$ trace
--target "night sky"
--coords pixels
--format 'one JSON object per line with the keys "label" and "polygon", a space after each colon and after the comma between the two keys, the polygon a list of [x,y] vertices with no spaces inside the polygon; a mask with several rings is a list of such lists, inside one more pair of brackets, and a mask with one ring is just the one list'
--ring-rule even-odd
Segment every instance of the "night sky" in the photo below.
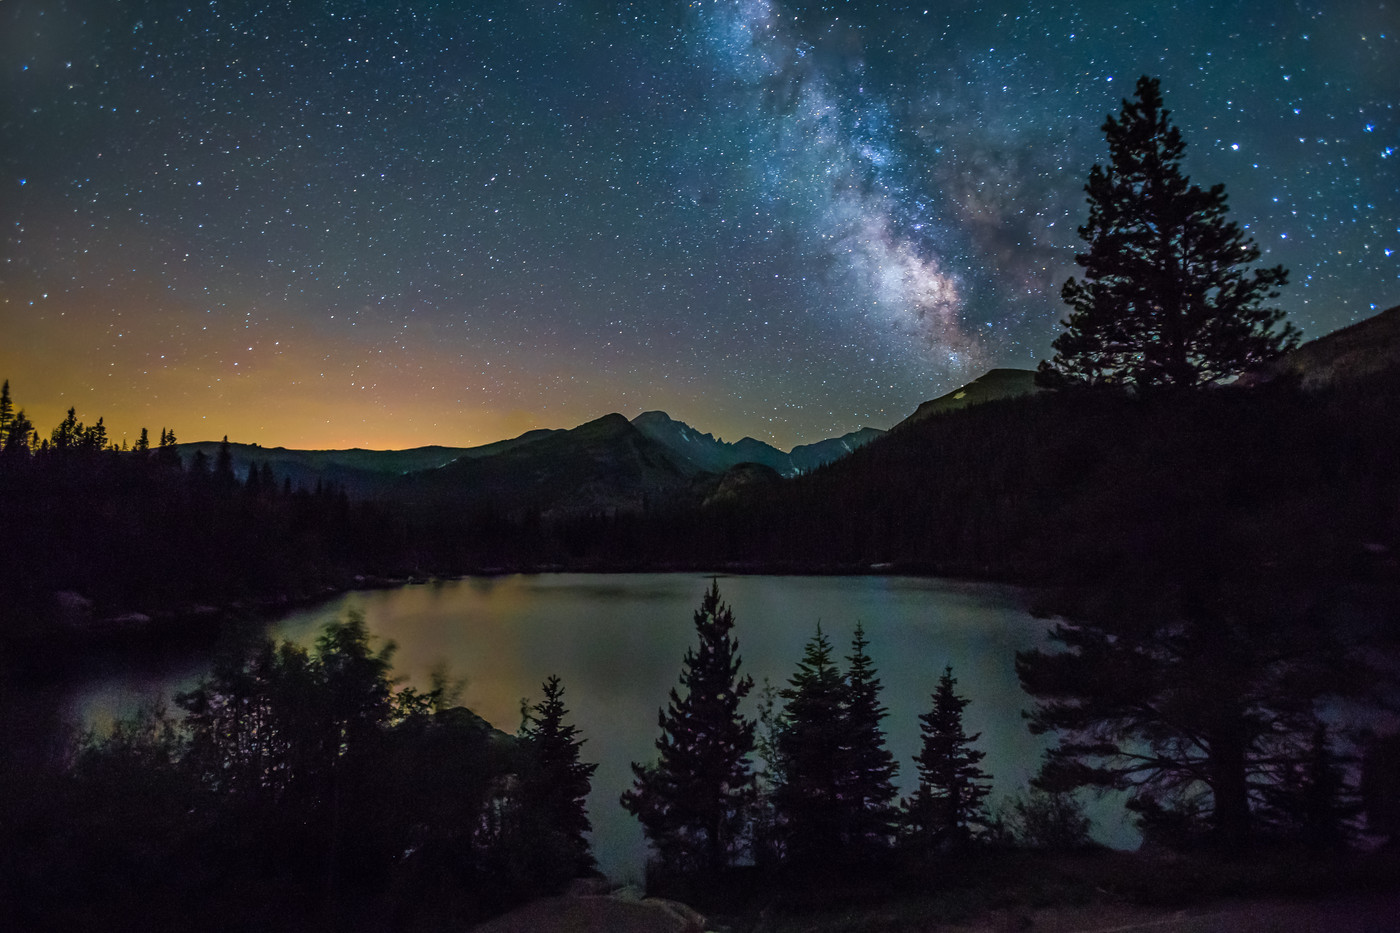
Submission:
{"label": "night sky", "polygon": [[183,441],[216,438],[299,447],[467,445],[654,407],[732,441],[747,434],[787,447],[866,426],[889,427],[924,401],[998,366],[1034,367],[1058,332],[1090,165],[1107,157],[1100,126],[1143,73],[1156,76],[1188,144],[1187,168],[1197,183],[1226,183],[1233,216],[1292,277],[1279,302],[1310,338],[1400,302],[1400,3],[1273,0],[1223,3],[717,2],[196,2],[3,2],[0,14],[0,375],[45,435],[71,404],[88,423],[102,415],[115,438],[171,426]]}

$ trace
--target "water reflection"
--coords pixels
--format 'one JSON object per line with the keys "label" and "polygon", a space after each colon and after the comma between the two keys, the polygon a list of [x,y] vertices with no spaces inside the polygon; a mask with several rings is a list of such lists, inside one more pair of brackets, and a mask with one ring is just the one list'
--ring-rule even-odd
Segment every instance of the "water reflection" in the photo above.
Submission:
{"label": "water reflection", "polygon": [[[602,868],[615,878],[640,880],[644,849],[639,825],[616,802],[631,780],[630,761],[652,759],[658,710],[677,681],[682,655],[694,640],[692,617],[709,579],[698,575],[560,575],[471,579],[352,594],[279,622],[273,634],[309,645],[324,624],[354,607],[363,613],[372,633],[397,642],[396,669],[416,685],[426,685],[433,670],[446,664],[452,675],[467,682],[461,701],[506,732],[518,727],[522,698],[538,699],[539,684],[552,673],[562,678],[573,719],[588,739],[583,757],[599,763],[590,800],[595,850]],[[720,579],[722,596],[734,609],[744,672],[781,685],[792,672],[818,621],[844,657],[855,622],[863,621],[870,642],[869,651],[884,684],[889,746],[900,763],[902,788],[913,785],[919,714],[927,710],[937,678],[946,664],[953,664],[961,692],[972,700],[964,721],[969,732],[980,732],[997,793],[1021,789],[1037,765],[1044,742],[1027,733],[1019,712],[1028,704],[1014,673],[1014,651],[1043,642],[1045,625],[1029,616],[1020,593],[1014,589],[916,578],[744,576]]]}
{"label": "water reflection", "polygon": [[[554,575],[466,579],[347,594],[271,625],[270,635],[310,646],[324,625],[353,609],[362,612],[372,633],[396,642],[395,670],[416,686],[426,687],[437,668],[466,681],[461,701],[505,732],[517,730],[522,699],[538,700],[541,681],[553,673],[561,676],[573,720],[585,735],[584,759],[598,762],[590,804],[595,850],[602,868],[617,880],[640,881],[646,850],[639,826],[617,801],[631,782],[630,761],[653,759],[658,712],[678,678],[682,656],[695,639],[692,618],[710,578],[691,574],[617,575]],[[1045,741],[1029,735],[1019,712],[1029,704],[1014,673],[1014,652],[1044,643],[1046,626],[1028,614],[1023,593],[1012,588],[919,578],[743,576],[720,578],[721,595],[734,609],[744,672],[781,686],[792,673],[819,620],[844,662],[855,623],[863,621],[870,644],[868,650],[883,682],[889,746],[900,766],[900,789],[909,790],[916,778],[912,759],[919,745],[918,723],[945,664],[953,665],[959,691],[971,699],[964,721],[968,733],[982,732],[983,765],[994,777],[993,799],[1022,789],[1037,766]],[[69,698],[69,716],[94,728],[194,685],[208,666],[207,659],[182,654],[123,666],[87,681]],[[1135,840],[1116,805],[1093,807],[1097,836],[1110,844],[1131,845]]]}

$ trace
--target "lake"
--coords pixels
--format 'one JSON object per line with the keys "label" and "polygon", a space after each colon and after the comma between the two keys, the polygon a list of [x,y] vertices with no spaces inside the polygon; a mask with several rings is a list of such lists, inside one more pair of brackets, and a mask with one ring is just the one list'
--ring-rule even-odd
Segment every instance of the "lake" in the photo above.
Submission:
{"label": "lake", "polygon": [[[394,669],[414,685],[427,686],[432,670],[443,667],[465,683],[460,702],[508,733],[520,726],[521,699],[539,700],[541,682],[552,673],[560,676],[571,718],[586,739],[582,758],[599,763],[589,801],[596,857],[613,880],[641,882],[646,850],[639,824],[617,802],[632,780],[629,762],[653,760],[658,711],[677,683],[684,652],[696,642],[692,617],[711,578],[694,574],[585,575],[548,574],[473,578],[350,593],[270,625],[271,635],[309,645],[326,623],[357,609],[374,635],[395,642]],[[884,685],[888,744],[900,767],[900,787],[907,792],[917,780],[912,759],[919,746],[918,715],[928,710],[936,682],[946,664],[952,664],[960,693],[969,698],[964,728],[980,735],[985,768],[994,778],[993,798],[1023,790],[1047,742],[1028,733],[1020,713],[1030,704],[1013,671],[1015,650],[1045,644],[1047,625],[1028,614],[1025,593],[1015,588],[926,578],[736,576],[719,578],[722,597],[734,611],[744,673],[784,686],[820,622],[844,665],[855,623],[864,623],[870,655]],[[181,664],[159,672],[124,672],[91,684],[75,701],[75,713],[95,723],[139,698],[186,688],[201,674],[197,665]],[[1117,808],[1094,807],[1097,837],[1118,845],[1131,843]]]}

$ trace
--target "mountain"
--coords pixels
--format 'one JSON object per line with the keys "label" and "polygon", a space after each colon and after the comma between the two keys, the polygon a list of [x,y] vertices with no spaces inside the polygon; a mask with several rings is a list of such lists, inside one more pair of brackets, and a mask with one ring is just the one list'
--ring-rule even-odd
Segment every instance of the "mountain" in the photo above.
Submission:
{"label": "mountain", "polygon": [[647,411],[637,416],[631,422],[639,431],[666,447],[697,472],[721,473],[742,463],[756,463],[770,468],[783,476],[792,476],[806,472],[845,455],[885,433],[881,430],[867,427],[843,436],[793,448],[789,453],[751,437],[746,437],[735,443],[727,443],[658,411]]}
{"label": "mountain", "polygon": [[[250,466],[268,464],[279,483],[286,478],[295,487],[312,488],[319,482],[343,486],[350,495],[362,496],[373,494],[387,487],[394,477],[424,470],[435,469],[460,458],[478,458],[492,456],[558,432],[545,429],[529,431],[517,437],[471,448],[448,447],[435,445],[399,450],[371,450],[359,448],[336,450],[300,450],[281,447],[268,448],[255,444],[229,443],[229,449],[235,475],[244,478]],[[177,451],[187,464],[196,453],[203,453],[212,466],[222,442],[202,441],[177,445]]]}
{"label": "mountain", "polygon": [[[395,489],[397,477],[444,468],[455,461],[488,459],[526,447],[532,447],[531,459],[574,449],[582,439],[596,434],[596,426],[613,418],[609,416],[572,430],[536,429],[513,438],[468,448],[435,445],[401,450],[373,450],[358,448],[335,450],[302,450],[237,443],[228,444],[234,471],[241,480],[252,466],[268,465],[279,483],[286,479],[295,487],[313,488],[319,483],[338,485],[353,497],[374,497]],[[796,447],[789,453],[747,436],[735,444],[726,443],[656,410],[642,413],[630,422],[640,433],[670,452],[670,463],[687,478],[704,473],[720,475],[741,463],[759,463],[787,477],[806,472],[845,455],[884,433],[870,427],[839,437]],[[212,466],[222,443],[214,441],[177,444],[177,451],[186,462],[201,452]],[[568,434],[567,440],[533,451],[535,443]]]}
{"label": "mountain", "polygon": [[1304,388],[1312,389],[1361,378],[1400,365],[1400,305],[1371,317],[1303,344],[1260,371],[1241,378],[1241,384],[1256,384],[1287,375],[1298,377]]}
{"label": "mountain", "polygon": [[841,458],[887,433],[879,429],[865,427],[837,438],[832,438],[811,444],[794,447],[788,456],[793,466],[793,473],[805,473]]}
{"label": "mountain", "polygon": [[[703,433],[683,422],[674,420],[663,411],[646,411],[632,419],[631,424],[643,434],[671,450],[693,471],[720,473],[744,459],[767,463],[770,455],[760,452],[757,457],[735,458],[735,445],[726,443],[707,433]],[[750,438],[745,439],[776,456],[782,456],[780,451]]]}
{"label": "mountain", "polygon": [[566,431],[551,431],[488,456],[464,456],[442,466],[400,477],[386,494],[388,498],[432,516],[478,510],[487,510],[502,514],[537,512],[545,516],[640,510],[648,503],[670,500],[688,494],[699,471],[662,444],[647,436],[620,414],[611,414]]}
{"label": "mountain", "polygon": [[895,427],[899,427],[920,421],[939,413],[956,410],[991,401],[1031,394],[1037,391],[1034,371],[1010,368],[997,368],[989,371],[972,382],[942,396],[923,403],[907,418]]}

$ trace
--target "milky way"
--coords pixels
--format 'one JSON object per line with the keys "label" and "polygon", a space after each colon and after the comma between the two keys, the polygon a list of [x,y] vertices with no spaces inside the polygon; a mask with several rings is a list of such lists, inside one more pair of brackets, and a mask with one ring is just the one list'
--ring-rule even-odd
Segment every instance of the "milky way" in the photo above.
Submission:
{"label": "milky way", "polygon": [[117,436],[169,424],[185,439],[216,437],[298,446],[465,444],[654,407],[733,440],[748,433],[785,446],[901,418],[926,400],[995,366],[1034,367],[1059,329],[1059,286],[1073,273],[1086,173],[1105,153],[1100,125],[1142,73],[1157,76],[1188,145],[1187,168],[1197,182],[1227,184],[1233,216],[1292,277],[1279,303],[1312,336],[1400,302],[1400,17],[1391,3],[1179,3],[1137,8],[1115,3],[672,2],[128,3],[7,1],[0,10],[0,375],[43,428],[72,403],[88,421],[103,413]]}

